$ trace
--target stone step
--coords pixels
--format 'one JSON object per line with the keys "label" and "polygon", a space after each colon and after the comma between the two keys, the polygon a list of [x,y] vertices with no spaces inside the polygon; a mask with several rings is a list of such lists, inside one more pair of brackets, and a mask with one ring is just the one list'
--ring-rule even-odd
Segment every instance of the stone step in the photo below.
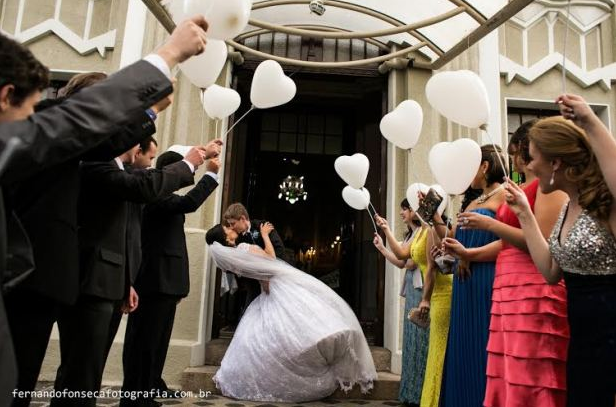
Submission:
{"label": "stone step", "polygon": [[[205,365],[219,366],[230,343],[231,339],[221,338],[212,340],[206,344],[205,353]],[[376,371],[391,371],[391,352],[387,349],[380,347],[371,346],[370,348],[375,365]]]}
{"label": "stone step", "polygon": [[[333,399],[374,400],[393,400],[397,399],[399,390],[400,376],[389,372],[382,371],[378,373],[378,379],[374,383],[374,388],[367,394],[362,394],[359,386],[355,386],[352,390],[346,393],[339,389],[329,397]],[[205,366],[186,368],[182,375],[181,383],[183,391],[191,391],[196,394],[200,392],[210,392],[215,395],[220,395],[221,393],[216,387],[212,379],[220,366]]]}

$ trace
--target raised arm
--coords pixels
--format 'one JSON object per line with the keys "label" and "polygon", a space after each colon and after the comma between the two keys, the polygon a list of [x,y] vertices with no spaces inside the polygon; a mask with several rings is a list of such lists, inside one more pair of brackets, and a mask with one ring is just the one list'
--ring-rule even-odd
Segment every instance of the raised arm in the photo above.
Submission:
{"label": "raised arm", "polygon": [[265,246],[263,250],[268,256],[272,258],[276,258],[276,253],[274,247],[270,238],[270,234],[274,229],[273,225],[269,222],[265,222],[260,225],[260,232]]}
{"label": "raised arm", "polygon": [[616,197],[616,159],[616,141],[607,128],[581,96],[569,94],[559,96],[556,101],[560,106],[560,111],[564,118],[572,120],[577,125],[583,129],[587,133],[591,148],[596,157],[606,183],[612,195]]}
{"label": "raised arm", "polygon": [[387,220],[378,215],[375,215],[375,221],[377,225],[384,233],[386,237],[387,242],[391,250],[396,257],[401,260],[407,260],[410,256],[410,243],[399,243],[389,228]]}
{"label": "raised arm", "polygon": [[178,162],[167,166],[161,170],[140,171],[131,174],[121,170],[113,163],[81,163],[80,174],[83,183],[87,184],[88,188],[95,188],[104,190],[106,194],[113,195],[122,200],[139,203],[148,203],[165,196],[193,182],[193,175],[186,163]]}
{"label": "raised arm", "polygon": [[384,246],[382,238],[375,232],[373,243],[377,249],[390,263],[399,268],[405,268],[412,269],[416,268],[416,265],[411,259],[405,260],[398,259],[391,251]]}
{"label": "raised arm", "polygon": [[447,238],[443,240],[443,245],[448,253],[449,253],[460,259],[470,262],[493,262],[502,248],[502,240],[497,240],[481,247],[469,248],[465,248],[458,240],[451,238]]}
{"label": "raised arm", "polygon": [[[182,213],[184,214],[194,212],[199,208],[216,188],[218,186],[218,182],[214,177],[218,170],[219,162],[219,158],[208,161],[207,165],[208,173],[204,174],[200,181],[187,193],[183,196],[174,194],[155,202],[151,204],[151,208],[154,212],[177,213]],[[216,172],[212,170],[216,167]]]}
{"label": "raised arm", "polygon": [[526,196],[521,188],[508,179],[506,186],[506,202],[518,217],[529,249],[529,252],[536,266],[542,274],[548,284],[556,284],[562,278],[562,271],[551,255],[548,243],[543,234],[531,210]]}

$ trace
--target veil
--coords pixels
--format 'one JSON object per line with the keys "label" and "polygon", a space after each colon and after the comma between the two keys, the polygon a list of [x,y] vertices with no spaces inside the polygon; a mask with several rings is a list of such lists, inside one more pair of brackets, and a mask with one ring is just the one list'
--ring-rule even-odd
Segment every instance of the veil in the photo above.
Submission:
{"label": "veil", "polygon": [[215,241],[209,248],[212,257],[218,266],[222,269],[233,273],[240,276],[261,280],[269,280],[272,276],[288,273],[292,273],[295,269],[287,263],[281,260],[266,257],[236,248],[224,246]]}

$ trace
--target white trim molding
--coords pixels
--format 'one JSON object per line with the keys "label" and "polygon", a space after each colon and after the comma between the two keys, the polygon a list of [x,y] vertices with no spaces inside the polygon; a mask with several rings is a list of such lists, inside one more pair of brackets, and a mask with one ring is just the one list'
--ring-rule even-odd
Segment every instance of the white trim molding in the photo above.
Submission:
{"label": "white trim molding", "polygon": [[[610,18],[614,9],[614,0],[572,0],[566,1],[544,0],[537,0],[515,16],[507,23],[522,30],[522,60],[517,62],[511,59],[506,55],[500,55],[500,74],[506,76],[506,84],[511,83],[516,76],[523,82],[529,84],[553,68],[566,69],[566,75],[572,80],[585,88],[598,83],[606,91],[610,89],[612,82],[616,80],[616,62],[589,70],[587,68],[587,51],[586,37],[594,35],[598,45],[598,63],[603,64],[601,52],[601,37],[598,32],[598,25]],[[548,53],[544,57],[530,65],[528,61],[529,53],[528,32],[543,21],[547,26],[547,37]],[[580,61],[576,63],[568,59],[563,62],[563,54],[557,51],[555,29],[558,21],[566,25],[575,38],[570,38],[571,44],[579,43]]]}
{"label": "white trim molding", "polygon": [[[562,53],[557,52],[548,55],[529,67],[525,67],[515,62],[503,55],[500,55],[500,74],[506,76],[506,83],[510,84],[516,77],[528,85],[553,68],[557,67],[562,69],[563,59]],[[566,67],[566,73],[569,78],[585,88],[597,83],[606,91],[611,89],[611,83],[616,80],[616,62],[602,67],[587,71],[580,67],[572,61],[567,59],[565,63]]]}
{"label": "white trim molding", "polygon": [[[54,16],[31,27],[22,31],[22,26],[26,0],[19,0],[18,10],[15,31],[12,35],[15,39],[23,44],[31,43],[50,34],[54,34],[65,42],[81,55],[85,55],[97,50],[101,57],[105,57],[106,50],[114,48],[116,37],[116,30],[111,30],[94,38],[90,38],[90,32],[94,15],[93,9],[95,0],[88,0],[86,19],[82,36],[80,36],[60,21],[60,14],[62,6],[62,0],[55,0]],[[4,32],[0,26],[0,32]]]}
{"label": "white trim molding", "polygon": [[35,41],[49,34],[53,33],[82,55],[88,54],[96,50],[104,58],[107,49],[111,49],[114,47],[116,38],[116,29],[91,39],[85,39],[79,36],[61,22],[53,19],[49,19],[41,23],[24,31],[13,34],[14,38],[23,44],[27,44]]}

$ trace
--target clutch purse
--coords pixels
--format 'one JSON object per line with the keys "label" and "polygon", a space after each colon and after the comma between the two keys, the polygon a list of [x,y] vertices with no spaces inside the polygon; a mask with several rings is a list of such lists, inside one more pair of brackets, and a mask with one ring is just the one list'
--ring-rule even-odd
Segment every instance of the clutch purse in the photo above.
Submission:
{"label": "clutch purse", "polygon": [[428,192],[420,203],[418,208],[416,212],[419,217],[425,222],[433,226],[433,217],[437,210],[443,199],[434,189],[430,188]]}
{"label": "clutch purse", "polygon": [[452,255],[446,254],[436,256],[434,260],[437,265],[440,272],[445,275],[453,274],[454,265],[456,259]]}
{"label": "clutch purse", "polygon": [[407,317],[411,322],[420,327],[425,329],[429,327],[430,323],[430,319],[429,315],[425,317],[421,313],[419,308],[415,307],[410,309]]}

